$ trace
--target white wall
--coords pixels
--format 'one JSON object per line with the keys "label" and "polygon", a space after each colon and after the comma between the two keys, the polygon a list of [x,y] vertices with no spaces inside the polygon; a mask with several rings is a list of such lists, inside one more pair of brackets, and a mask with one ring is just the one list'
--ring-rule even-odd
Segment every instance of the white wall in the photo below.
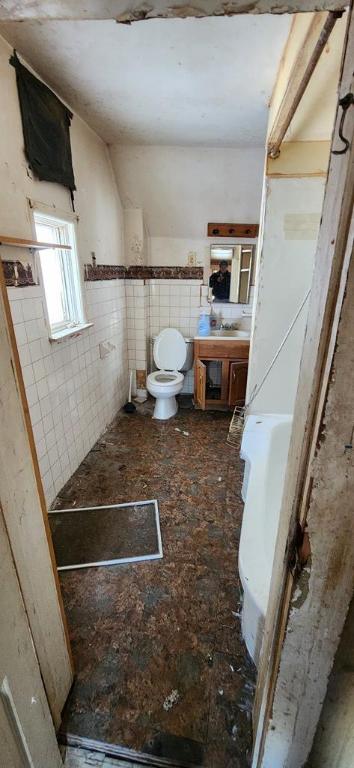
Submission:
{"label": "white wall", "polygon": [[[318,230],[324,192],[325,179],[316,177],[296,179],[266,179],[266,205],[263,234],[263,241],[258,268],[255,319],[251,347],[247,400],[262,378],[311,284]],[[294,404],[307,314],[307,303],[269,376],[250,408],[250,413],[292,413]]]}
{"label": "white wall", "polygon": [[[149,233],[152,238],[181,238],[186,241],[206,239],[207,223],[211,221],[226,221],[246,223],[258,222],[260,205],[264,159],[264,147],[244,148],[228,148],[149,146],[127,146],[115,145],[110,148],[112,162],[124,208],[142,208]],[[171,259],[176,254],[171,243]]]}
{"label": "white wall", "polygon": [[[124,264],[123,229],[122,209],[106,145],[78,116],[74,115],[70,131],[74,172],[76,181],[75,206],[79,219],[77,231],[79,256],[81,263],[91,262],[91,251],[95,251],[98,264]],[[0,37],[0,78],[3,100],[0,115],[0,234],[31,239],[33,232],[27,197],[50,206],[55,206],[62,212],[72,212],[69,192],[62,185],[35,180],[28,168],[23,149],[23,135],[17,91],[15,70],[8,62],[13,49]],[[21,252],[2,248],[3,258],[21,258]],[[22,251],[22,258],[30,258],[28,254]]]}

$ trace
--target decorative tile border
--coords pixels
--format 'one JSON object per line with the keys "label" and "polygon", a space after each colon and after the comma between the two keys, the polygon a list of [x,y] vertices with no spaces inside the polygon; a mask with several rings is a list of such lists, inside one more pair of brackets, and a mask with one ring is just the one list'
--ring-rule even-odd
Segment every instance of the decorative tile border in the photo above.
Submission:
{"label": "decorative tile border", "polygon": [[98,281],[107,280],[126,279],[126,267],[117,265],[98,265],[94,267],[90,264],[84,264],[84,281]]}
{"label": "decorative tile border", "polygon": [[33,278],[32,268],[30,264],[25,264],[19,261],[3,260],[2,261],[6,287],[19,287],[34,286],[36,284]]}
{"label": "decorative tile border", "polygon": [[130,266],[127,271],[127,278],[134,279],[198,279],[203,280],[203,267],[175,266]]}
{"label": "decorative tile border", "polygon": [[132,266],[98,265],[95,267],[89,264],[85,264],[85,281],[91,281],[121,279],[193,279],[203,280],[203,267],[173,266]]}
{"label": "decorative tile border", "polygon": [[[185,280],[189,279],[203,280],[203,267],[175,266],[132,266],[128,267],[121,265],[98,265],[94,267],[90,264],[84,264],[84,281],[96,281],[126,279],[139,279],[143,280],[156,279],[176,279]],[[36,284],[33,278],[32,268],[30,264],[25,264],[19,261],[12,261],[2,260],[5,278],[5,282],[8,287],[19,287],[32,286]]]}

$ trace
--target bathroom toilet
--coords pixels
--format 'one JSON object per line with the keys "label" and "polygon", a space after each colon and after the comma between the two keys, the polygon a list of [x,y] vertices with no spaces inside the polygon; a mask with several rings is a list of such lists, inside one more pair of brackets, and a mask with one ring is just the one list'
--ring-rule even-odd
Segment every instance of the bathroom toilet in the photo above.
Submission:
{"label": "bathroom toilet", "polygon": [[175,415],[178,409],[176,397],[183,389],[184,375],[180,372],[185,366],[187,355],[187,345],[185,340],[181,333],[177,330],[172,328],[166,328],[158,334],[153,343],[153,358],[157,369],[148,375],[147,380],[147,388],[150,394],[156,399],[153,417],[157,419],[164,420],[168,419]]}

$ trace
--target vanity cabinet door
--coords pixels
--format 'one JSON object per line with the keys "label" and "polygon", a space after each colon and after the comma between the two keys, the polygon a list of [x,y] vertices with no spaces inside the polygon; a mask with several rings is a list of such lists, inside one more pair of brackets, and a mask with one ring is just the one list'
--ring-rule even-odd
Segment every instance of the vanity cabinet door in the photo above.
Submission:
{"label": "vanity cabinet door", "polygon": [[229,392],[229,406],[233,407],[237,405],[243,405],[245,401],[247,380],[248,365],[248,361],[240,360],[230,363]]}
{"label": "vanity cabinet door", "polygon": [[202,361],[198,359],[195,363],[195,404],[199,407],[204,410],[205,409],[206,389],[206,365]]}

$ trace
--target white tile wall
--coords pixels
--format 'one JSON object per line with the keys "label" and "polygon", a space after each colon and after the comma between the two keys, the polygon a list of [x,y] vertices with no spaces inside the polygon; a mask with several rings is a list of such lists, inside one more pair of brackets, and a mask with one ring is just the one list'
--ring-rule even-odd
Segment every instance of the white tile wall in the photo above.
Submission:
{"label": "white tile wall", "polygon": [[[79,338],[64,340],[60,343],[50,343],[45,322],[43,293],[41,287],[9,288],[8,292],[43,483],[48,506],[127,399],[128,370],[151,370],[150,339],[166,327],[175,327],[185,336],[194,336],[197,332],[201,300],[206,301],[207,289],[197,280],[113,280],[85,283],[85,300],[88,320],[94,323],[93,327],[84,331]],[[243,310],[251,311],[252,304],[246,307],[239,305],[219,305],[223,320],[230,321],[240,318]],[[115,346],[114,352],[100,360],[99,343],[107,340]],[[185,374],[183,392],[193,392],[193,370]]]}
{"label": "white tile wall", "polygon": [[[200,311],[201,291],[201,280],[149,280],[150,315],[150,337],[156,335],[166,327],[177,328],[185,337],[192,337],[196,335]],[[183,393],[193,392],[194,386],[193,370],[185,374]]]}
{"label": "white tile wall", "polygon": [[149,280],[150,304],[150,326],[151,336],[159,333],[164,327],[173,327],[179,329],[184,336],[195,336],[197,327],[199,315],[201,285],[201,281],[197,280]]}
{"label": "white tile wall", "polygon": [[[40,467],[47,503],[50,504],[127,398],[127,381],[128,363],[126,321],[126,305],[124,280],[85,283],[85,296],[88,320],[94,323],[93,327],[84,331],[79,338],[66,339],[59,343],[50,343],[45,323],[42,291],[40,287],[9,288],[8,292]],[[105,359],[100,359],[99,343],[108,339],[115,348]]]}
{"label": "white tile wall", "polygon": [[129,360],[129,370],[147,370],[147,350],[148,320],[146,306],[146,300],[147,286],[145,286],[143,280],[126,280],[125,284],[127,315],[128,354]]}

